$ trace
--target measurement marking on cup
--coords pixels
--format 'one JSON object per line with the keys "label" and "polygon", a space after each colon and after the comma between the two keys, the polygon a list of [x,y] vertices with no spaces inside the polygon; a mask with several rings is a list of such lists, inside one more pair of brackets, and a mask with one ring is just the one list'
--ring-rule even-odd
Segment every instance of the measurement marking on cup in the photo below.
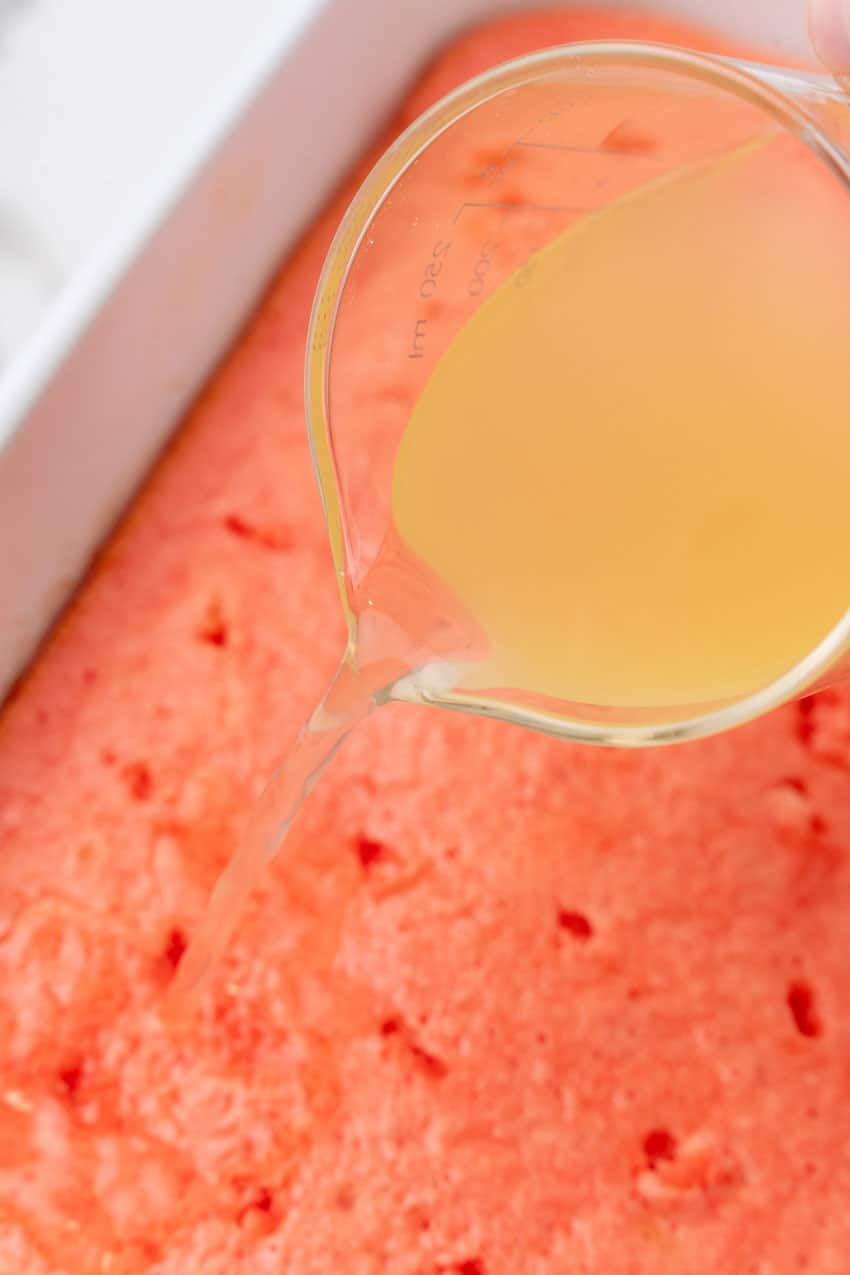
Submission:
{"label": "measurement marking on cup", "polygon": [[609,156],[614,158],[639,159],[647,159],[646,155],[637,151],[621,150],[599,146],[583,146],[528,140],[518,140],[515,145],[526,148],[581,154]]}
{"label": "measurement marking on cup", "polygon": [[424,300],[430,299],[436,292],[438,285],[438,279],[443,267],[444,261],[451,247],[451,241],[437,240],[432,249],[431,258],[426,265],[419,288],[419,297]]}
{"label": "measurement marking on cup", "polygon": [[412,348],[407,357],[410,359],[420,359],[424,357],[425,343],[427,331],[427,319],[421,318],[416,320],[415,325],[412,343]]}
{"label": "measurement marking on cup", "polygon": [[[433,245],[431,255],[423,271],[418,290],[419,299],[429,301],[436,293],[445,260],[451,248],[451,240],[437,240]],[[427,318],[416,319],[411,347],[407,357],[411,359],[420,359],[424,357],[425,344],[427,332]]]}
{"label": "measurement marking on cup", "polygon": [[484,289],[486,277],[489,273],[493,262],[493,256],[498,246],[495,241],[487,241],[481,246],[469,280],[467,286],[467,292],[470,297],[475,297],[480,295]]}

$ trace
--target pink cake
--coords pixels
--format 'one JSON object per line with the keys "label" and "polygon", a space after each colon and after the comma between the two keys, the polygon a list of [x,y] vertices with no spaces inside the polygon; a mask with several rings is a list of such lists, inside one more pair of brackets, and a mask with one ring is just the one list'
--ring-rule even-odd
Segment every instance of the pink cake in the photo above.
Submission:
{"label": "pink cake", "polygon": [[[643,754],[585,750],[491,723],[400,705],[379,711],[340,754],[265,881],[204,997],[195,1033],[172,1038],[159,1021],[163,994],[261,782],[319,696],[340,652],[343,633],[305,434],[301,387],[305,325],[321,259],[349,194],[350,183],[283,269],[251,326],[207,390],[0,720],[0,1275],[714,1275],[849,1275],[850,1251],[850,695],[831,691],[721,739]],[[709,46],[707,38],[644,17],[557,10],[491,23],[447,49],[411,94],[396,129],[442,92],[486,66],[534,47],[590,37],[636,36]]]}

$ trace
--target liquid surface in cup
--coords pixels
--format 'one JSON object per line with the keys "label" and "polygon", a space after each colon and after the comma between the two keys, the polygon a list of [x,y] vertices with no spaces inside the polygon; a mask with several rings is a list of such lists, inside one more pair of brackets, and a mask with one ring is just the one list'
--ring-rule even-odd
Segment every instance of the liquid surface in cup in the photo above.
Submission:
{"label": "liquid surface in cup", "polygon": [[740,698],[771,682],[813,649],[850,605],[850,203],[837,178],[791,136],[767,135],[732,153],[643,188],[569,229],[501,284],[454,338],[420,395],[397,453],[393,479],[393,517],[400,539],[446,583],[486,635],[491,654],[466,677],[465,686],[520,689],[563,700],[619,707],[711,704]]}

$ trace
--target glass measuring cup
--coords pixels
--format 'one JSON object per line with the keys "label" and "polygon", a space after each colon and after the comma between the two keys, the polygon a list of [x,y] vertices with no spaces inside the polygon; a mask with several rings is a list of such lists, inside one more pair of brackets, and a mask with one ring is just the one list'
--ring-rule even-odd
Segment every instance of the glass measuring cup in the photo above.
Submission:
{"label": "glass measuring cup", "polygon": [[[358,721],[389,700],[404,700],[485,715],[588,743],[627,746],[658,744],[705,735],[735,725],[841,674],[850,642],[850,613],[845,613],[798,661],[752,693],[709,703],[622,704],[575,702],[509,684],[489,685],[473,676],[486,660],[488,637],[450,587],[408,548],[395,527],[392,488],[396,460],[418,398],[454,339],[506,279],[522,289],[536,253],[594,212],[716,155],[738,153],[755,139],[780,138],[803,186],[810,179],[846,232],[850,260],[850,160],[841,143],[849,135],[847,103],[831,80],[646,44],[605,42],[554,49],[507,64],[459,89],[416,122],[380,160],[356,196],[334,240],[317,290],[308,338],[305,388],[310,437],[348,631],[347,645],[336,678],[252,810],[238,848],[219,880],[206,915],[172,986],[172,1005],[188,1004],[235,925],[242,905],[328,761]],[[524,182],[515,182],[521,158]]]}
{"label": "glass measuring cup", "polygon": [[[706,735],[736,725],[843,675],[850,638],[850,613],[846,613],[793,665],[750,693],[713,702],[637,706],[566,702],[520,688],[473,686],[464,677],[480,637],[431,580],[424,583],[394,535],[390,492],[394,459],[417,397],[452,340],[498,286],[571,224],[656,179],[774,131],[807,171],[829,185],[843,215],[850,216],[850,109],[838,86],[826,77],[646,44],[606,42],[569,46],[524,57],[480,77],[443,100],[411,127],[380,160],[353,201],[330,250],[316,296],[308,341],[306,392],[308,423],[349,635],[349,658],[366,662],[396,642],[412,672],[391,685],[388,696],[483,714],[590,743],[626,746],[657,744]],[[364,356],[386,369],[384,391],[367,402],[359,391]],[[397,284],[390,303],[385,299],[387,275]],[[520,158],[523,169],[522,192],[515,183]]]}

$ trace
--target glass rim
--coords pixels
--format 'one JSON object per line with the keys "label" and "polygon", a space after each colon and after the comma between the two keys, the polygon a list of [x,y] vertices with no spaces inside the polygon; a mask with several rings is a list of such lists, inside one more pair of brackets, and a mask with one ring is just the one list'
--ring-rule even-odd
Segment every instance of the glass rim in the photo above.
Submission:
{"label": "glass rim", "polygon": [[[850,158],[830,139],[816,119],[785,86],[796,72],[723,56],[649,42],[604,40],[567,44],[528,53],[490,69],[457,87],[423,112],[380,156],[355,193],[330,244],[316,287],[307,334],[304,380],[305,415],[312,463],[320,494],[336,571],[338,589],[348,629],[349,651],[356,647],[357,618],[348,594],[346,565],[350,558],[328,402],[332,346],[339,305],[351,267],[375,216],[413,163],[442,133],[483,104],[507,92],[574,66],[634,66],[676,73],[732,93],[758,107],[806,145],[850,193]],[[565,739],[599,746],[642,747],[702,738],[744,724],[803,694],[825,675],[850,643],[850,604],[847,610],[814,648],[787,671],[757,691],[722,706],[666,722],[633,724],[597,723],[542,710],[510,705],[500,699],[443,687],[444,678],[430,690],[410,675],[388,691],[389,698],[419,702],[504,721]],[[333,477],[335,499],[330,499],[322,473],[322,462]],[[814,78],[801,71],[801,87],[810,87]],[[772,82],[774,74],[784,81],[780,86]]]}

